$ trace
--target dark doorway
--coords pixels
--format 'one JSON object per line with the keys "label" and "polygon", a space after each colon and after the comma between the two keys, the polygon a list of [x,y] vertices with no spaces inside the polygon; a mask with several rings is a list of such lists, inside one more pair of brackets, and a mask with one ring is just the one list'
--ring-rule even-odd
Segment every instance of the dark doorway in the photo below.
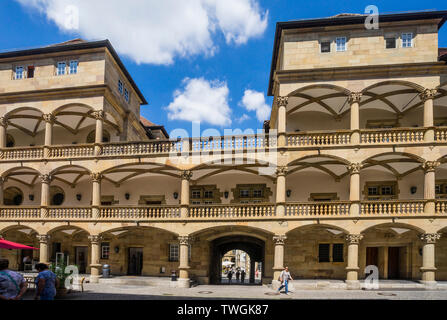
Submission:
{"label": "dark doorway", "polygon": [[379,248],[377,247],[367,247],[366,250],[366,266],[373,265],[379,267],[379,263],[378,259],[379,253]]}
{"label": "dark doorway", "polygon": [[22,271],[32,271],[32,270],[33,250],[21,250],[21,255],[20,266],[19,270]]}
{"label": "dark doorway", "polygon": [[388,279],[401,279],[400,268],[400,259],[401,253],[400,255],[401,248],[399,247],[389,247],[388,250]]}
{"label": "dark doorway", "polygon": [[88,247],[76,247],[75,250],[75,262],[79,269],[79,273],[83,274],[86,273],[87,263]]}
{"label": "dark doorway", "polygon": [[139,276],[142,274],[143,262],[143,248],[129,248],[128,257],[128,275],[134,275]]}
{"label": "dark doorway", "polygon": [[[228,252],[232,250],[240,250],[245,252],[248,254],[250,261],[250,272],[245,276],[249,279],[248,284],[256,284],[255,277],[256,270],[255,269],[255,265],[264,266],[264,258],[265,244],[263,240],[248,236],[230,236],[217,239],[211,242],[210,273],[210,284],[222,284],[222,257]],[[261,270],[261,279],[265,271]],[[258,284],[262,284],[261,280]]]}

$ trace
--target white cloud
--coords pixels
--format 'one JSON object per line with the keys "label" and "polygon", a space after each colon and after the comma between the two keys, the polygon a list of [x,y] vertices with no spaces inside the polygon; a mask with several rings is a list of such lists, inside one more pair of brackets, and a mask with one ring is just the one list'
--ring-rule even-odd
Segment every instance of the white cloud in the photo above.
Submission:
{"label": "white cloud", "polygon": [[258,120],[261,121],[268,120],[271,111],[271,107],[266,104],[265,98],[263,93],[257,91],[246,89],[240,105],[249,111],[255,111]]}
{"label": "white cloud", "polygon": [[75,5],[79,10],[79,29],[77,33],[82,37],[88,39],[110,39],[120,54],[125,54],[138,63],[165,64],[172,64],[175,58],[200,54],[213,55],[217,48],[214,37],[220,32],[224,35],[227,43],[244,44],[251,38],[262,35],[267,27],[268,11],[263,12],[256,0],[134,0],[130,1],[114,0],[15,0],[32,11],[38,10],[57,25],[61,30],[67,32],[67,14],[72,11],[66,9]]}
{"label": "white cloud", "polygon": [[250,116],[246,115],[248,114],[243,114],[241,117],[236,120],[238,123],[241,123],[245,121],[250,119]]}
{"label": "white cloud", "polygon": [[231,124],[231,110],[228,103],[229,95],[229,90],[227,84],[218,80],[210,81],[203,78],[185,78],[183,81],[183,88],[179,89],[174,92],[174,100],[166,108],[169,120],[182,120],[194,122],[206,122],[210,124],[222,126]]}

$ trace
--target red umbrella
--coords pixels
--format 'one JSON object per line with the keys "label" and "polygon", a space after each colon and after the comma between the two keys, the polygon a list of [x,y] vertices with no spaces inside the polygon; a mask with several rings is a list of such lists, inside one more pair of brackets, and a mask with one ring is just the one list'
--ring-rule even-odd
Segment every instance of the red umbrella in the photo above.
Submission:
{"label": "red umbrella", "polygon": [[25,249],[32,250],[39,250],[36,248],[9,241],[5,240],[2,238],[0,238],[0,249],[10,249],[27,250]]}

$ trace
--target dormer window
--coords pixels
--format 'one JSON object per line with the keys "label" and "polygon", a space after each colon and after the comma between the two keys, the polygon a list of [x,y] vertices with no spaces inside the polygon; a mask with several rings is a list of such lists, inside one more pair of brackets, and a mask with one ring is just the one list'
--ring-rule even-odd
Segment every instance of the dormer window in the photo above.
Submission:
{"label": "dormer window", "polygon": [[65,75],[66,71],[66,62],[58,62],[57,67],[57,74],[58,76],[63,75]]}
{"label": "dormer window", "polygon": [[347,41],[346,37],[337,37],[336,40],[336,51],[338,52],[342,52],[346,51],[346,45]]}
{"label": "dormer window", "polygon": [[22,66],[17,66],[15,70],[15,78],[16,80],[23,79],[24,77],[24,67]]}
{"label": "dormer window", "polygon": [[409,48],[413,47],[413,33],[402,33],[402,48]]}

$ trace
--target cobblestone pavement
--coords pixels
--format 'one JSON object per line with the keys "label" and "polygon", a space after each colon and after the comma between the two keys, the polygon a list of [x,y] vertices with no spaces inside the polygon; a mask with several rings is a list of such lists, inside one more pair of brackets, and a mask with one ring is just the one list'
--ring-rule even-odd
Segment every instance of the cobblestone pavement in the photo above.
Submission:
{"label": "cobblestone pavement", "polygon": [[[84,293],[79,292],[67,294],[63,299],[70,300],[128,300],[197,299],[275,299],[287,300],[288,299],[368,299],[419,300],[447,300],[447,290],[431,291],[419,289],[405,290],[358,291],[344,290],[306,290],[296,291],[288,294],[272,295],[275,292],[267,286],[246,286],[234,285],[228,286],[220,285],[204,285],[198,286],[188,289],[163,287],[111,284],[86,284]],[[25,300],[32,299],[32,289],[26,296]]]}

